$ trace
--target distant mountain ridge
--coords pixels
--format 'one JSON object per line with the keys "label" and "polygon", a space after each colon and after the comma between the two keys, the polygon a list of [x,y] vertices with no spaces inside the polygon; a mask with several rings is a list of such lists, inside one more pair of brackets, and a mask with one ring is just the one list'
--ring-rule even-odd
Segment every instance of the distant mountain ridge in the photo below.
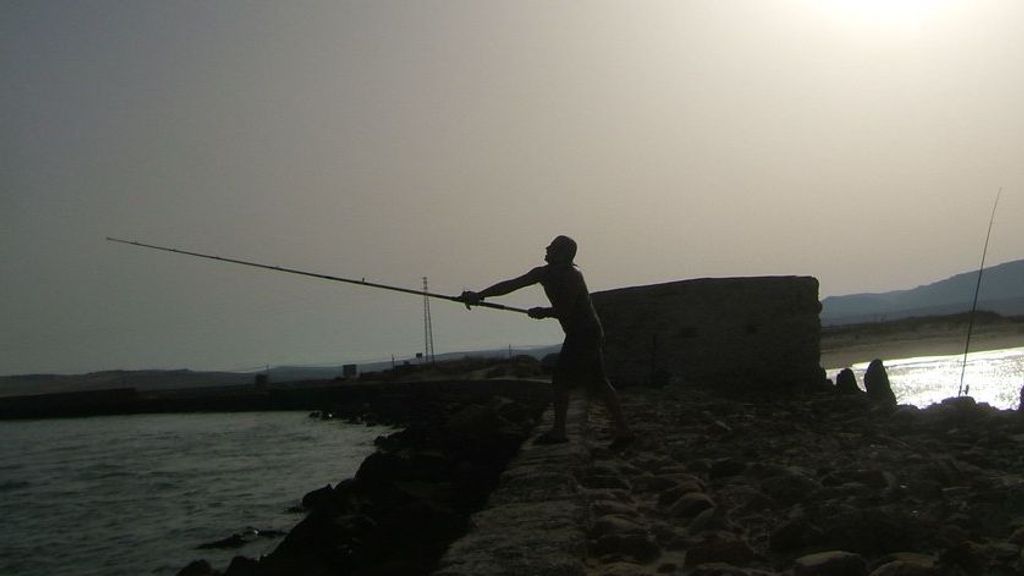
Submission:
{"label": "distant mountain ridge", "polygon": [[[911,289],[879,293],[868,293],[829,297],[822,300],[821,322],[825,326],[894,320],[904,318],[952,314],[970,311],[977,283],[977,270],[955,275],[943,280]],[[992,311],[1005,316],[1024,315],[1024,259],[985,268],[983,273],[977,309]]]}
{"label": "distant mountain ridge", "polygon": [[[343,363],[312,366],[271,366],[268,371],[245,372],[174,370],[113,370],[71,375],[35,374],[0,376],[0,397],[131,388],[147,392],[165,390],[235,386],[253,384],[258,374],[266,374],[270,382],[277,384],[307,380],[329,380],[341,376]],[[503,357],[507,355],[528,355],[539,359],[559,350],[559,345],[549,346],[531,346],[510,348],[455,352],[436,355],[436,361],[459,359],[466,357],[481,358]],[[357,363],[359,373],[378,371],[391,368],[391,361]],[[398,359],[394,364],[421,363],[421,359]]]}

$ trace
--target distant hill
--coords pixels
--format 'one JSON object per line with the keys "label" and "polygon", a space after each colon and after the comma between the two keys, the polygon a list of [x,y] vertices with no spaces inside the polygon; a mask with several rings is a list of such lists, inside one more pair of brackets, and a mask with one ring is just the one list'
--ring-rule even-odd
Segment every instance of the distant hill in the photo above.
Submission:
{"label": "distant hill", "polygon": [[[0,376],[0,397],[89,391],[122,388],[133,388],[141,392],[245,385],[254,383],[257,375],[265,372],[209,372],[185,370],[113,370],[74,375],[35,374],[8,376]],[[342,375],[343,362],[313,366],[274,366],[269,369],[269,382],[280,383],[310,380],[328,380]],[[435,357],[439,361],[459,359],[466,357],[483,358],[507,356],[509,349],[494,349],[440,354]],[[559,351],[557,346],[518,347],[511,350],[513,355],[528,355],[541,359],[548,354]],[[362,373],[390,369],[393,363],[386,361],[358,364],[358,371]],[[422,360],[402,360],[395,361],[400,365],[407,362],[416,363]]]}
{"label": "distant hill", "polygon": [[[881,293],[869,293],[830,297],[822,300],[821,322],[825,326],[894,320],[904,318],[954,314],[970,310],[977,282],[977,271],[964,273],[930,284],[911,289]],[[978,309],[991,311],[1006,316],[1024,315],[1024,260],[1018,260],[984,269],[979,296]]]}
{"label": "distant hill", "polygon": [[225,372],[196,372],[188,370],[140,370],[130,371],[114,370],[75,375],[34,374],[0,377],[0,396],[9,396],[77,392],[121,388],[134,388],[141,391],[146,391],[236,385],[251,383],[255,380],[252,374]]}

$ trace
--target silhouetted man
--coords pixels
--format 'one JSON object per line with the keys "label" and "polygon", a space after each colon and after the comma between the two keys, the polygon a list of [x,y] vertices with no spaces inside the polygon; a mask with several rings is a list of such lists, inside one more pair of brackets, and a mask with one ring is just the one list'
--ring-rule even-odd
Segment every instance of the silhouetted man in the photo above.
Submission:
{"label": "silhouetted man", "polygon": [[554,406],[554,423],[552,429],[538,438],[535,443],[548,444],[567,442],[566,423],[570,387],[583,383],[590,391],[599,393],[607,406],[615,428],[614,446],[620,446],[632,441],[633,437],[625,421],[617,393],[606,376],[602,350],[604,334],[582,274],[573,263],[577,249],[576,242],[566,236],[558,236],[546,248],[545,265],[533,269],[521,276],[495,284],[479,292],[466,291],[459,298],[468,305],[477,304],[486,298],[503,295],[534,284],[541,284],[551,304],[549,308],[537,307],[529,310],[530,317],[537,319],[556,318],[562,326],[565,337],[554,372],[552,383],[555,389]]}

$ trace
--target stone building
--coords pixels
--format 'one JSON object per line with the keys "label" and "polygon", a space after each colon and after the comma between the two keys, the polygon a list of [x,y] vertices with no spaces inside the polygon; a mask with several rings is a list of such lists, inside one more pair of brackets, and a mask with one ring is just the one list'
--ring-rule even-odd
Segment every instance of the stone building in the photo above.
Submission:
{"label": "stone building", "polygon": [[814,384],[824,377],[820,367],[820,332],[818,282],[814,277],[786,276],[687,280],[654,285],[632,287],[594,293],[592,298],[607,332],[605,350],[609,376],[616,385],[660,384],[672,381],[697,385],[757,387],[763,389],[791,389]]}

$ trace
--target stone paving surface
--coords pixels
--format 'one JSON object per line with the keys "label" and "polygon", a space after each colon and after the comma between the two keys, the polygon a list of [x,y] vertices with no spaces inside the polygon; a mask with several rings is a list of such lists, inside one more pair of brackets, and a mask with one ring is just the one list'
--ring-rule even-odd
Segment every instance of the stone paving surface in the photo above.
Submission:
{"label": "stone paving surface", "polygon": [[573,401],[571,443],[554,446],[524,445],[486,509],[476,515],[472,532],[450,548],[437,575],[724,576],[993,576],[1024,574],[1024,414],[996,410],[964,397],[925,409],[874,405],[865,397],[816,392],[800,399],[735,399],[686,388],[624,390],[622,403],[639,439],[625,450],[609,450],[609,423],[602,406]]}
{"label": "stone paving surface", "polygon": [[[472,517],[472,528],[468,534],[450,547],[434,576],[583,576],[585,572],[587,509],[575,475],[590,459],[586,443],[587,411],[585,400],[577,399],[570,404],[569,414],[568,443],[552,445],[535,445],[529,439],[503,474],[500,486],[489,496],[487,507]],[[552,412],[549,408],[538,428],[538,433],[551,427]]]}

